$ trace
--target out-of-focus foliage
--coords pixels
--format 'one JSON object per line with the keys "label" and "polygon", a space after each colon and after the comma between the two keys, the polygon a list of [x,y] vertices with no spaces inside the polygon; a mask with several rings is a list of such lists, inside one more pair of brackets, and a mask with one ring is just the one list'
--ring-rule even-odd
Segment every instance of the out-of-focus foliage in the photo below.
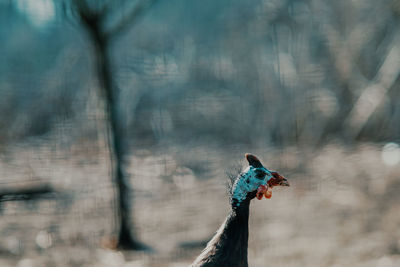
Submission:
{"label": "out-of-focus foliage", "polygon": [[[113,251],[118,224],[115,219],[115,185],[110,178],[111,169],[103,102],[100,96],[93,47],[70,2],[66,0],[0,0],[0,193],[22,187],[50,185],[57,197],[26,202],[0,202],[0,266],[188,266],[224,219],[228,206],[224,180],[233,163],[247,152],[257,154],[267,166],[287,176],[292,186],[286,190],[277,191],[269,202],[256,202],[251,206],[249,260],[251,266],[263,266],[274,263],[279,266],[397,266],[400,261],[399,203],[400,121],[400,0],[296,0],[184,0],[160,0],[112,42],[109,48],[113,82],[123,136],[129,141],[123,163],[125,172],[134,191],[132,218],[138,238],[155,249],[154,255]],[[105,29],[112,29],[138,1],[86,1],[96,10],[112,10],[105,21]]]}
{"label": "out-of-focus foliage", "polygon": [[[120,95],[121,111],[130,137],[136,145],[153,144],[170,140],[201,141],[220,141],[231,144],[236,143],[261,142],[274,145],[297,144],[320,144],[331,138],[346,140],[362,139],[376,141],[398,138],[400,129],[399,84],[399,1],[388,0],[384,1],[170,1],[161,1],[122,38],[113,44],[113,75]],[[74,20],[73,13],[61,3],[41,0],[52,13],[52,17],[41,23],[35,23],[35,9],[21,1],[1,1],[0,35],[2,40],[0,101],[1,117],[1,142],[18,139],[27,136],[48,134],[61,123],[74,125],[72,135],[81,137],[96,133],[96,123],[90,122],[97,107],[91,52],[84,32]],[[123,8],[112,16],[124,16]]]}

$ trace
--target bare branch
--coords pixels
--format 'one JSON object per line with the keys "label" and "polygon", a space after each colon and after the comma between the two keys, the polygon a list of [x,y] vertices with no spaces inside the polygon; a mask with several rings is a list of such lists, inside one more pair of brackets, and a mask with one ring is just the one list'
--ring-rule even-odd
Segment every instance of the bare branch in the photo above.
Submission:
{"label": "bare branch", "polygon": [[350,132],[353,138],[359,134],[363,128],[384,98],[389,90],[395,82],[400,73],[400,61],[398,60],[400,57],[400,48],[396,45],[400,40],[400,33],[399,31],[394,39],[392,47],[373,81],[361,94],[348,117],[345,122],[346,127]]}
{"label": "bare branch", "polygon": [[157,0],[143,0],[138,4],[134,7],[132,9],[126,16],[109,30],[103,34],[107,37],[106,38],[111,40],[114,37],[120,34],[128,28],[128,26],[133,24],[157,2]]}
{"label": "bare branch", "polygon": [[102,5],[99,9],[97,13],[102,17],[106,16],[106,14],[110,12],[110,10],[111,2],[114,2],[112,1],[108,1]]}
{"label": "bare branch", "polygon": [[91,27],[96,24],[99,24],[99,22],[102,18],[100,13],[94,9],[90,8],[86,0],[73,0],[73,2],[76,8],[76,12],[78,13],[79,19],[81,19],[85,24],[87,26]]}
{"label": "bare branch", "polygon": [[31,187],[20,188],[10,189],[4,189],[0,191],[0,202],[11,201],[25,200],[29,200],[41,198],[48,198],[53,196],[55,192],[52,187],[46,184],[44,185],[39,185]]}
{"label": "bare branch", "polygon": [[90,13],[90,10],[88,5],[86,1],[87,0],[72,0],[75,6],[76,6],[76,10],[77,10],[79,14],[86,14]]}

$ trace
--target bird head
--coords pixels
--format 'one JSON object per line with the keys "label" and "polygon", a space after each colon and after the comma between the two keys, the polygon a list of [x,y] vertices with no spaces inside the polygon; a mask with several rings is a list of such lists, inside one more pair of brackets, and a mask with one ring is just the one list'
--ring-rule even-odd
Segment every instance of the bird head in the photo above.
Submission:
{"label": "bird head", "polygon": [[251,154],[245,154],[245,158],[248,160],[249,165],[243,172],[239,174],[234,183],[232,187],[232,205],[236,206],[240,206],[240,204],[246,200],[250,200],[256,197],[260,200],[265,196],[268,200],[272,195],[272,188],[275,186],[289,186],[288,180],[276,172],[268,170],[269,169],[265,168],[257,157]]}

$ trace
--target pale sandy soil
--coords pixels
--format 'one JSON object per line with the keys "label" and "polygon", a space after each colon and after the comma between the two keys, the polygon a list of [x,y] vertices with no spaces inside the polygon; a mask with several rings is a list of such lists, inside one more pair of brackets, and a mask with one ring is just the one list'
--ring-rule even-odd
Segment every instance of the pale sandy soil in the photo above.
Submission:
{"label": "pale sandy soil", "polygon": [[11,202],[3,203],[0,224],[0,266],[150,266],[154,267],[187,266],[202,249],[202,245],[213,233],[224,219],[229,209],[226,187],[226,172],[241,160],[243,152],[252,152],[258,155],[269,168],[278,170],[290,180],[292,187],[274,190],[272,200],[253,201],[251,207],[249,253],[249,266],[400,266],[400,164],[393,166],[385,166],[381,159],[381,146],[365,144],[349,149],[336,145],[329,145],[316,152],[301,152],[293,147],[283,150],[251,149],[242,147],[209,149],[203,146],[179,147],[165,149],[137,150],[129,157],[127,170],[131,177],[131,183],[134,189],[134,214],[135,230],[143,241],[154,249],[154,253],[120,252],[105,248],[115,234],[114,203],[112,184],[108,177],[109,167],[106,153],[100,149],[93,149],[93,145],[79,145],[68,149],[38,145],[21,145],[3,150],[0,161],[0,186],[11,187],[29,182],[34,183],[49,182],[62,193],[57,199],[37,201],[33,203]]}

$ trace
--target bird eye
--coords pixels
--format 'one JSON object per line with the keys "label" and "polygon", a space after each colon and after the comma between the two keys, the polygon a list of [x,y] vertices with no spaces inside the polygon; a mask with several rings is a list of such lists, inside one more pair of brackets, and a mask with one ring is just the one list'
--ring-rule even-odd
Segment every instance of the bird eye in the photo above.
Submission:
{"label": "bird eye", "polygon": [[256,171],[256,178],[261,179],[263,179],[265,177],[266,173],[264,171],[260,170],[258,171]]}

